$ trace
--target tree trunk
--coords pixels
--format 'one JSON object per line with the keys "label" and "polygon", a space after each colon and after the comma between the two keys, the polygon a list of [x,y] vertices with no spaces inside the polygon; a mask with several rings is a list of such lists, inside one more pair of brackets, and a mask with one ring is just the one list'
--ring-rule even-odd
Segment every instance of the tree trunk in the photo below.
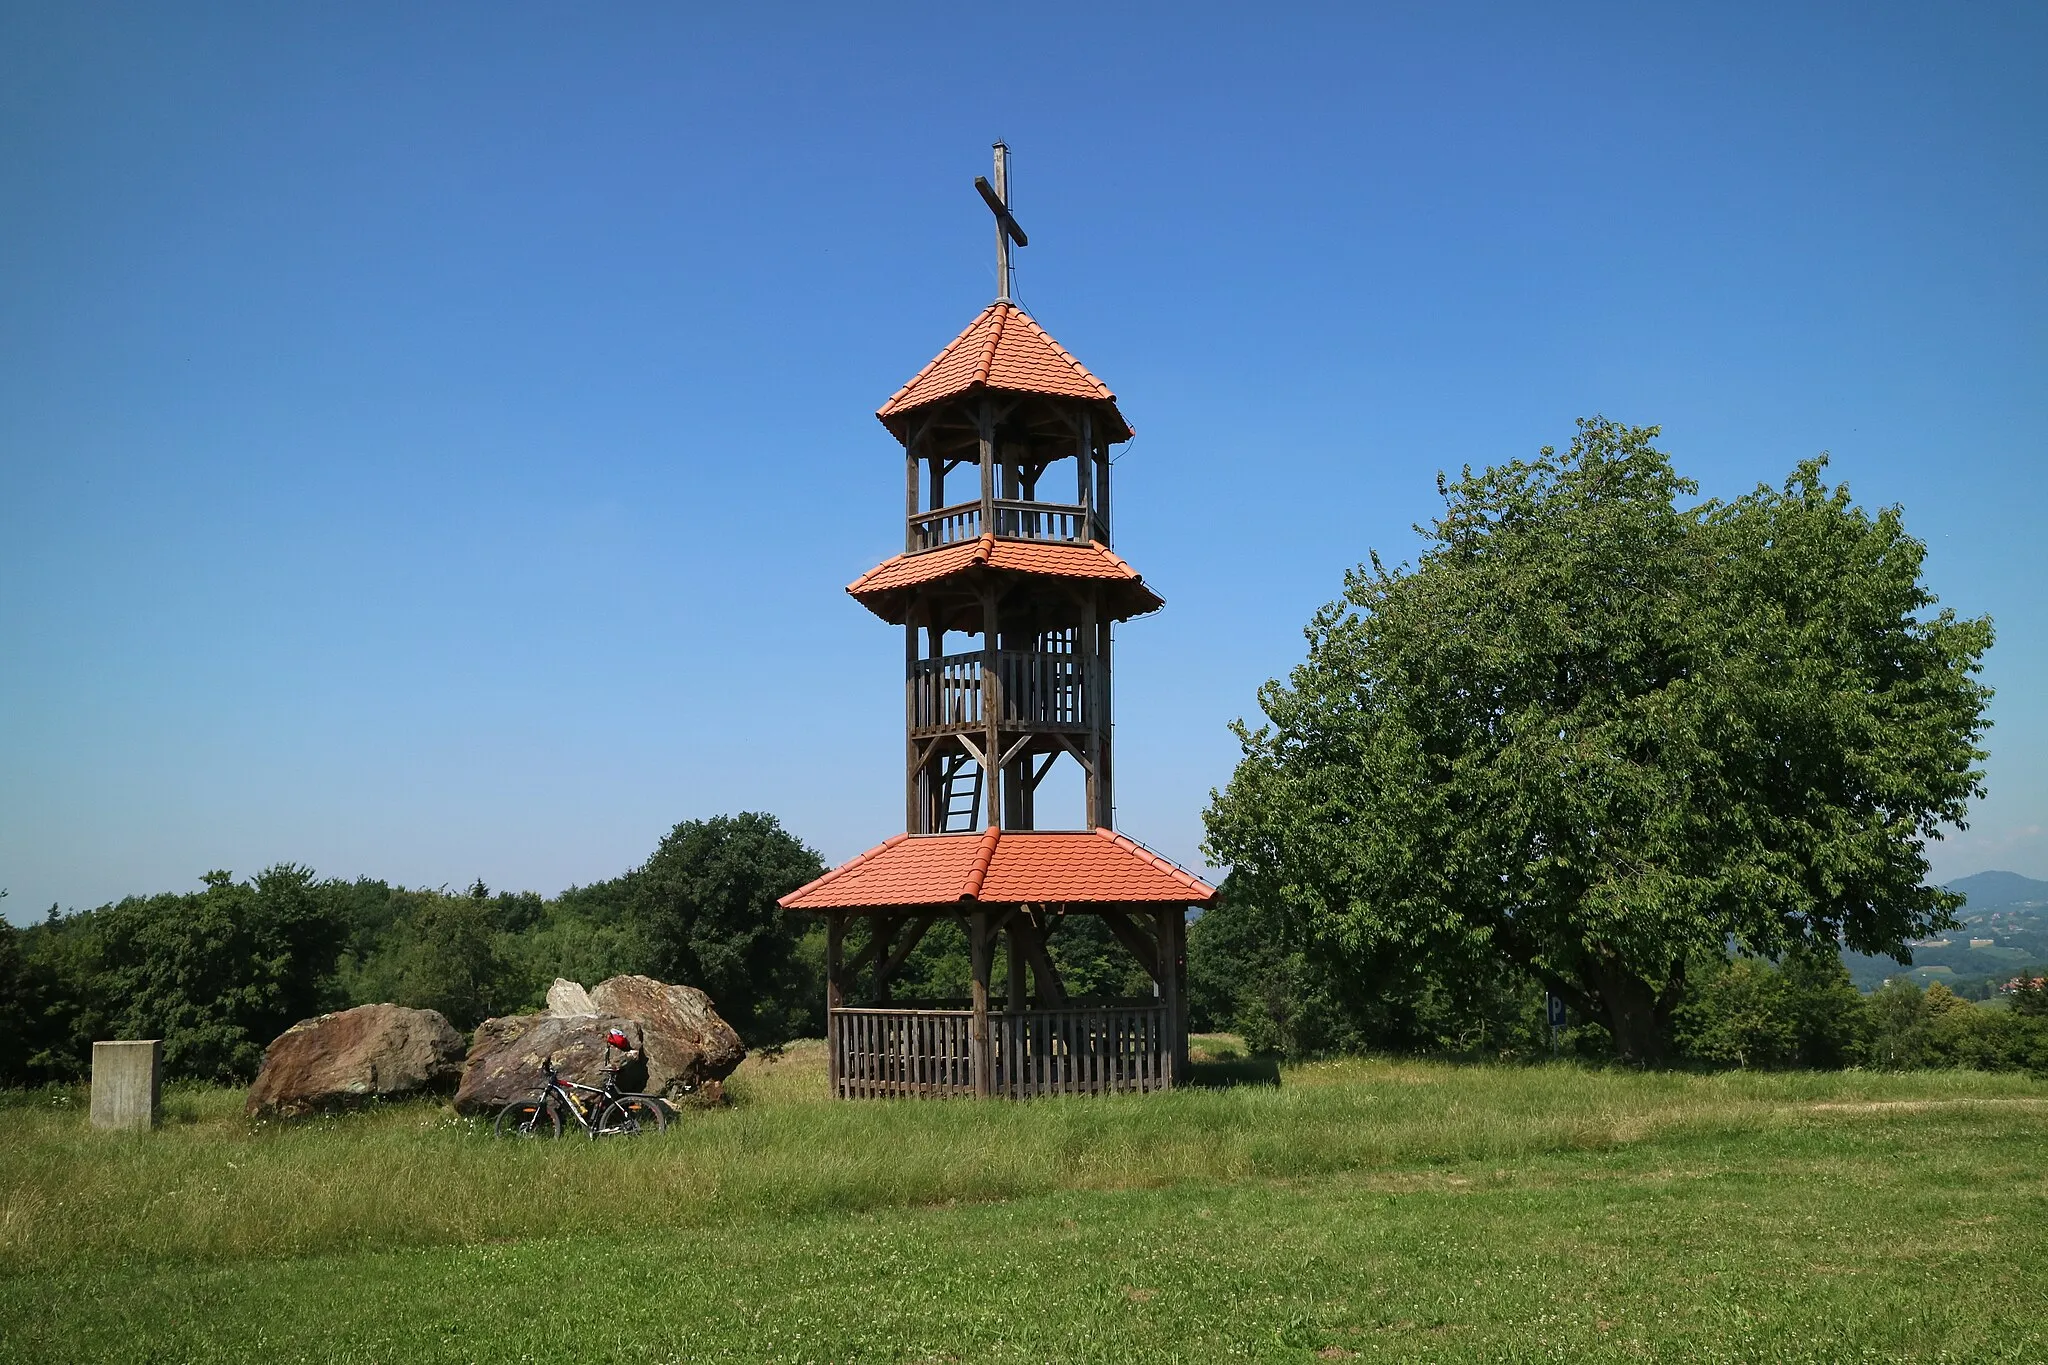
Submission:
{"label": "tree trunk", "polygon": [[1639,1065],[1659,1065],[1666,1060],[1668,1052],[1665,1025],[1668,1005],[1655,987],[1622,969],[1605,964],[1594,964],[1588,974],[1620,1059]]}

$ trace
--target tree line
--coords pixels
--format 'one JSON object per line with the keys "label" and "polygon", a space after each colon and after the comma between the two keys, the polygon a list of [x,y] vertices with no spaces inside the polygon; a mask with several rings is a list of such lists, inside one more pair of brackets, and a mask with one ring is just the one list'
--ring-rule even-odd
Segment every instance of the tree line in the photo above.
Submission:
{"label": "tree line", "polygon": [[[1593,1061],[1617,1058],[1616,1040],[1597,1016],[1573,1015],[1554,1039],[1548,1026],[1546,987],[1532,975],[1498,959],[1356,961],[1321,952],[1296,937],[1285,917],[1241,894],[1234,878],[1226,881],[1217,902],[1189,930],[1189,994],[1193,1027],[1239,1034],[1253,1052],[1298,1058],[1372,1051],[1516,1061],[1561,1055]],[[1858,991],[1838,953],[1800,946],[1776,961],[1727,952],[1697,959],[1667,1028],[1666,1061],[1705,1068],[1960,1068],[2048,1073],[2048,994],[2040,971],[2029,969],[1987,1006],[1964,999],[1939,981],[1924,989],[1902,975],[1867,994]]]}
{"label": "tree line", "polygon": [[19,929],[0,923],[0,1085],[66,1081],[86,1076],[94,1039],[152,1037],[164,1039],[166,1072],[173,1077],[240,1083],[252,1079],[267,1043],[294,1023],[325,1011],[381,1001],[439,1010],[464,1031],[487,1017],[539,1008],[557,975],[592,983],[614,974],[639,973],[700,986],[748,1042],[770,1042],[820,1028],[822,948],[806,947],[806,923],[779,910],[774,900],[824,871],[818,855],[766,814],[746,813],[678,824],[639,868],[547,899],[531,892],[493,892],[480,881],[461,891],[406,889],[375,879],[321,879],[302,865],[280,864],[241,881],[225,871],[207,873],[201,891],[140,896]]}

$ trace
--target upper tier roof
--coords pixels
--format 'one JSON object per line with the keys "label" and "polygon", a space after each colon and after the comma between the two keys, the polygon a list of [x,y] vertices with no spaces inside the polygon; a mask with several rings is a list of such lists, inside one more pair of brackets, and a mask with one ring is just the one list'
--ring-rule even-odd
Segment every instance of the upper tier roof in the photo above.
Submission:
{"label": "upper tier roof", "polygon": [[1203,904],[1214,898],[1215,889],[1129,838],[1101,828],[1085,831],[989,831],[946,835],[898,835],[780,899],[783,908],[812,911],[921,906],[940,907],[960,904],[1130,903]]}
{"label": "upper tier roof", "polygon": [[901,440],[905,431],[904,415],[979,387],[1096,402],[1106,405],[1113,423],[1107,434],[1112,441],[1129,440],[1132,431],[1115,407],[1115,394],[1013,303],[998,300],[983,311],[956,338],[881,407],[876,414]]}

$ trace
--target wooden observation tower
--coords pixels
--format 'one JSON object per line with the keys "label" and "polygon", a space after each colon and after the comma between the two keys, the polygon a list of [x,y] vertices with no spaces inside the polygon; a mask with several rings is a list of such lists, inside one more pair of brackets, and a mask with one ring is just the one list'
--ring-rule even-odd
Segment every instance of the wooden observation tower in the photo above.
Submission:
{"label": "wooden observation tower", "polygon": [[[1153,1090],[1186,1075],[1185,928],[1187,910],[1212,900],[1214,889],[1113,829],[1112,625],[1159,608],[1163,602],[1111,548],[1111,448],[1132,436],[1111,392],[1010,299],[1011,249],[1028,241],[1010,211],[1007,147],[995,144],[994,183],[974,182],[996,217],[999,297],[877,412],[905,450],[906,549],[848,586],[854,599],[905,633],[906,831],[782,899],[784,907],[827,916],[830,1079],[837,1096],[1013,1096]],[[1152,995],[1129,999],[1069,999],[1047,947],[1064,919],[1097,915],[1150,974]],[[927,930],[948,917],[961,922],[971,951],[972,997],[964,1002],[895,1003],[889,985]],[[1066,762],[1079,768],[1080,809],[1063,829],[1037,800],[1050,772]],[[997,948],[1007,948],[1007,999],[990,1002]],[[848,932],[865,919],[864,942],[848,956]]]}

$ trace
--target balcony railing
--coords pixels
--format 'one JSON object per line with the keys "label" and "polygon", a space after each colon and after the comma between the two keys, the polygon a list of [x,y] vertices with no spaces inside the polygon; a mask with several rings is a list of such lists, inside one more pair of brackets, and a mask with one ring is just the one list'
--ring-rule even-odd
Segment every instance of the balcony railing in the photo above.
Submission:
{"label": "balcony railing", "polygon": [[[1093,540],[1107,543],[1106,530],[1091,509],[1082,506],[1009,499],[993,502],[991,529],[998,538],[1083,544]],[[953,505],[910,517],[909,547],[912,552],[934,549],[975,538],[983,532],[982,504],[978,501]]]}
{"label": "balcony railing", "polygon": [[910,519],[910,547],[913,552],[938,548],[951,544],[976,538],[981,531],[981,504],[977,502],[958,504],[918,515]]}
{"label": "balcony railing", "polygon": [[[1004,729],[1087,729],[1090,723],[1091,667],[1086,659],[1070,654],[1001,650],[996,653],[996,678],[1001,698],[999,722]],[[916,661],[911,674],[911,730],[922,734],[979,729],[985,723],[984,654],[978,651]]]}

